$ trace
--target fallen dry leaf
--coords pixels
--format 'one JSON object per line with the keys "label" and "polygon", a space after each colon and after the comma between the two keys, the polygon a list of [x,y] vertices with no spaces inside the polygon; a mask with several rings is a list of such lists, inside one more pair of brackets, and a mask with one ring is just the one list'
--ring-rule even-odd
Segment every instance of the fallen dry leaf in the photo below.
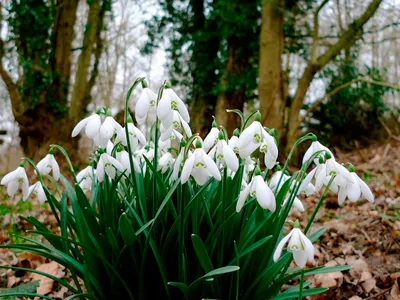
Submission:
{"label": "fallen dry leaf", "polygon": [[[39,280],[40,284],[37,290],[37,293],[45,295],[51,292],[53,287],[54,280],[51,279],[47,277],[34,273],[32,275],[32,281]],[[39,266],[36,270],[52,275],[60,279],[63,275],[64,277],[64,272],[62,270],[62,266],[55,262],[51,262],[49,263],[43,264]]]}

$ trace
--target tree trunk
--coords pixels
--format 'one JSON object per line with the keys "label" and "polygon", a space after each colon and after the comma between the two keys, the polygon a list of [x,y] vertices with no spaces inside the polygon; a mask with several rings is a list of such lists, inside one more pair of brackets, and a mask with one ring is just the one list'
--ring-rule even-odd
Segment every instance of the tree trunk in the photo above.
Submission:
{"label": "tree trunk", "polygon": [[[87,102],[90,98],[90,92],[87,91],[89,83],[88,77],[89,75],[89,69],[98,31],[102,29],[101,26],[104,15],[100,15],[101,9],[100,0],[93,0],[90,5],[87,19],[86,28],[83,41],[83,45],[81,53],[78,59],[78,64],[77,68],[74,88],[72,92],[72,96],[69,114],[71,119],[77,121],[81,118],[88,103]],[[95,65],[95,71],[97,74],[97,65]],[[94,85],[94,83],[96,76],[92,80]]]}
{"label": "tree trunk", "polygon": [[272,0],[266,1],[264,0],[262,6],[262,19],[260,39],[259,70],[259,79],[258,88],[260,105],[260,109],[262,116],[262,124],[268,127],[276,129],[280,134],[282,130],[284,109],[286,101],[284,97],[284,81],[282,69],[282,60],[284,37],[283,27],[284,19],[284,0]]}
{"label": "tree trunk", "polygon": [[15,118],[19,125],[19,134],[21,141],[21,146],[24,152],[25,156],[31,158],[37,162],[47,154],[49,150],[49,145],[54,144],[62,145],[68,152],[72,159],[78,158],[77,149],[79,139],[71,139],[71,133],[75,123],[67,117],[62,118],[58,118],[51,114],[47,114],[47,109],[44,104],[40,104],[33,109],[28,110],[23,114],[25,115]]}
{"label": "tree trunk", "polygon": [[218,96],[215,111],[215,116],[219,125],[224,126],[229,134],[233,133],[234,129],[240,127],[240,119],[238,115],[234,113],[228,113],[226,109],[236,109],[243,111],[245,99],[246,91],[244,86],[238,86],[235,84],[231,84],[231,81],[236,81],[236,78],[242,74],[245,66],[243,59],[237,57],[237,51],[240,44],[239,40],[235,37],[231,37],[228,41],[229,49],[229,54],[227,63],[221,85],[221,90]]}

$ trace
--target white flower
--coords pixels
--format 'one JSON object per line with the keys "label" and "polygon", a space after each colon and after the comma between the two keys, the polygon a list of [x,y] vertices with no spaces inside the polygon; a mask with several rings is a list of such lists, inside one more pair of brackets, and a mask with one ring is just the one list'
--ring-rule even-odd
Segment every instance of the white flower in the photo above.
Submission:
{"label": "white flower", "polygon": [[213,126],[212,128],[204,140],[203,144],[203,148],[205,152],[207,152],[214,146],[217,141],[219,133],[219,129],[218,128]]}
{"label": "white flower", "polygon": [[[282,171],[278,171],[274,173],[271,178],[269,184],[270,189],[275,193],[277,193],[277,186],[280,179],[281,181],[279,184],[279,189],[281,188],[286,181],[290,179],[290,176],[286,174],[285,175]],[[282,179],[279,178],[283,177],[282,178]]]}
{"label": "white flower", "polygon": [[171,147],[171,139],[166,139],[165,141],[161,140],[161,138],[160,137],[158,144],[158,155],[162,155],[159,153],[164,153],[168,151]]}
{"label": "white flower", "polygon": [[120,162],[108,154],[106,153],[102,153],[99,158],[96,170],[96,175],[99,182],[103,182],[105,173],[112,179],[114,179],[116,174],[114,167],[120,171],[120,172],[124,172],[124,169]]}
{"label": "white flower", "polygon": [[235,172],[238,170],[239,164],[238,159],[234,152],[228,145],[224,139],[219,139],[215,147],[210,151],[209,156],[216,159],[216,163],[218,167],[225,166],[232,171]]}
{"label": "white flower", "polygon": [[14,196],[20,186],[22,188],[23,198],[25,200],[28,198],[29,186],[28,178],[23,165],[22,163],[18,168],[4,176],[1,181],[1,185],[7,185],[7,192],[9,196]]}
{"label": "white flower", "polygon": [[173,125],[166,129],[163,125],[164,124],[161,124],[160,129],[160,134],[161,132],[160,139],[160,140],[164,142],[169,139],[172,140],[177,139],[180,141],[183,137],[183,135],[181,133],[174,129]]}
{"label": "white flower", "polygon": [[[147,142],[145,137],[143,133],[131,122],[128,122],[127,125],[129,138],[129,142],[131,146],[133,151],[144,146]],[[126,136],[125,127],[122,127],[118,129],[117,133],[117,137],[115,141],[115,143],[121,142],[122,145],[127,146],[127,141]]]}
{"label": "white flower", "polygon": [[233,153],[239,154],[238,142],[239,138],[237,136],[233,135],[230,139],[228,143],[229,147],[235,152]]}
{"label": "white flower", "polygon": [[85,129],[85,133],[89,138],[93,139],[98,133],[100,129],[101,125],[101,118],[99,114],[95,113],[90,116],[84,119],[77,123],[72,132],[72,137],[76,136],[81,132],[84,127]]}
{"label": "white flower", "polygon": [[[165,119],[162,123],[163,131],[169,131],[173,130],[177,131],[181,130],[182,134],[185,133],[187,137],[191,137],[192,136],[192,132],[189,125],[188,124],[181,116],[178,112],[179,111],[173,110],[169,117]],[[161,132],[161,127],[160,130]]]}
{"label": "white flower", "polygon": [[302,232],[299,228],[293,228],[291,232],[279,242],[275,251],[273,258],[274,262],[277,262],[281,255],[284,245],[289,241],[287,249],[288,251],[293,253],[293,257],[295,262],[300,268],[304,268],[307,261],[313,262],[314,258],[314,248],[311,242]]}
{"label": "white flower", "polygon": [[79,185],[82,189],[84,191],[89,191],[91,190],[94,177],[92,177],[96,174],[94,169],[92,166],[88,166],[82,170],[77,174],[76,178]]}
{"label": "white flower", "polygon": [[359,177],[355,172],[350,172],[350,174],[353,180],[353,184],[352,182],[346,182],[348,183],[344,186],[339,187],[338,201],[339,205],[343,204],[343,203],[346,198],[347,197],[351,202],[355,202],[359,200],[362,196],[366,198],[369,202],[374,203],[374,196],[371,191],[367,184],[362,180]]}
{"label": "white flower", "polygon": [[157,95],[152,91],[148,88],[143,88],[142,93],[137,102],[135,108],[135,117],[139,125],[143,125],[149,113],[156,110],[156,105]]}
{"label": "white flower", "polygon": [[[116,158],[121,164],[122,165],[126,175],[128,175],[131,173],[131,169],[130,164],[129,153],[125,150],[121,150],[123,151],[117,151],[116,154]],[[141,170],[140,166],[137,160],[132,155],[132,160],[135,172],[140,174]]]}
{"label": "white flower", "polygon": [[[324,151],[330,154],[331,157],[334,157],[332,153],[328,148],[317,141],[313,141],[310,146],[307,150],[303,157],[302,163],[303,165],[310,159],[313,154],[319,151]],[[314,161],[317,165],[318,163],[318,159],[316,158],[315,157]],[[323,157],[325,153],[323,152],[321,152],[322,157]]]}
{"label": "white flower", "polygon": [[212,177],[219,181],[221,180],[221,175],[214,161],[205,153],[204,149],[200,148],[196,148],[193,153],[189,157],[184,164],[182,171],[181,178],[181,182],[182,184],[186,183],[189,179],[190,175],[192,175],[198,185],[204,185],[209,178]]}
{"label": "white flower", "polygon": [[[39,181],[29,187],[28,194],[28,198],[32,193],[36,195],[39,202],[42,204],[46,201],[47,201],[47,198],[44,190],[42,185]],[[25,201],[27,199],[22,199]]]}
{"label": "white flower", "polygon": [[183,120],[187,123],[189,123],[190,119],[188,111],[184,103],[176,94],[171,88],[166,88],[163,92],[162,96],[158,104],[157,111],[157,115],[160,120],[163,124],[167,124],[166,127],[173,122],[173,111],[178,111]]}
{"label": "white flower", "polygon": [[58,164],[53,154],[49,152],[37,165],[37,167],[41,174],[45,175],[49,174],[52,170],[53,177],[56,181],[59,179],[60,173],[60,169]]}
{"label": "white flower", "polygon": [[353,183],[353,179],[350,174],[350,173],[345,167],[338,163],[337,163],[333,157],[330,158],[326,160],[326,175],[329,176],[335,174],[336,174],[335,183],[340,186],[344,186],[348,183],[346,182],[348,181]]}
{"label": "white flower", "polygon": [[272,169],[276,162],[278,155],[278,149],[275,142],[274,138],[270,135],[267,132],[263,127],[260,122],[254,121],[251,125],[244,130],[240,136],[238,141],[239,153],[242,158],[245,158],[251,155],[256,149],[260,148],[260,152],[265,153],[264,158],[265,165],[268,169]]}
{"label": "white flower", "polygon": [[276,208],[276,204],[275,197],[273,193],[266,183],[261,175],[256,175],[246,187],[240,192],[238,201],[236,207],[236,212],[240,212],[246,200],[250,196],[255,197],[262,208],[270,210],[272,212],[274,212]]}
{"label": "white flower", "polygon": [[[179,172],[180,170],[183,165],[183,160],[184,156],[185,148],[182,148],[174,163],[174,166],[173,171],[170,178],[172,182],[173,180],[174,182],[177,178],[178,180]],[[189,155],[192,153],[188,154]]]}
{"label": "white flower", "polygon": [[158,166],[157,170],[162,170],[160,171],[164,174],[169,168],[169,167],[173,165],[175,160],[170,152],[166,152],[163,156],[161,156],[158,162]]}
{"label": "white flower", "polygon": [[[304,212],[305,210],[303,205],[301,201],[298,197],[295,197],[293,202],[292,207],[296,208],[299,212]],[[285,206],[287,203],[290,197],[290,195],[288,195],[284,201],[282,205]]]}
{"label": "white flower", "polygon": [[112,138],[112,136],[122,130],[123,130],[121,125],[112,117],[111,116],[107,116],[100,128],[99,133],[99,137],[101,141],[103,141],[107,140],[107,141]]}

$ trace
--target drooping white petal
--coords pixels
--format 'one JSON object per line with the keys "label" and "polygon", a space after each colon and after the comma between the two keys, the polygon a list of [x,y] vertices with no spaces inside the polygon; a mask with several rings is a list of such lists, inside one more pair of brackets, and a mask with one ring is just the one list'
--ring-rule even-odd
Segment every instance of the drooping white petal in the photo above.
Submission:
{"label": "drooping white petal", "polygon": [[101,119],[100,115],[96,114],[92,114],[88,119],[88,122],[85,129],[85,133],[87,136],[88,137],[92,139],[98,134],[101,126]]}
{"label": "drooping white petal", "polygon": [[240,192],[236,207],[236,212],[240,212],[246,200],[247,199],[250,192],[251,187],[251,183],[248,185]]}
{"label": "drooping white petal", "polygon": [[196,183],[201,186],[205,184],[209,178],[209,176],[206,169],[202,167],[197,168],[195,167],[192,171],[191,175],[192,175],[195,180]]}
{"label": "drooping white petal", "polygon": [[71,135],[72,137],[76,137],[87,124],[89,120],[89,117],[86,118],[77,123],[73,130]]}
{"label": "drooping white petal", "polygon": [[367,184],[363,181],[357,176],[358,177],[358,181],[361,188],[362,194],[369,202],[374,203],[374,196]]}
{"label": "drooping white petal", "polygon": [[348,197],[350,201],[354,202],[360,199],[361,195],[361,188],[358,180],[358,176],[353,172],[350,173],[351,175],[354,183],[350,182],[347,184],[347,197]]}
{"label": "drooping white petal", "polygon": [[3,177],[1,181],[1,185],[6,185],[10,182],[14,180],[19,173],[20,171],[20,169],[18,169],[23,167],[18,167],[18,168],[11,172],[7,174]]}
{"label": "drooping white petal", "polygon": [[341,205],[342,205],[345,199],[346,199],[347,193],[346,195],[347,190],[345,186],[339,188],[338,199],[338,204]]}
{"label": "drooping white petal", "polygon": [[107,155],[107,159],[116,169],[122,173],[123,171],[124,173],[124,168],[120,162],[113,157],[109,155],[105,154]]}
{"label": "drooping white petal", "polygon": [[281,256],[284,245],[285,245],[292,235],[293,233],[293,229],[289,234],[282,239],[277,246],[275,251],[273,257],[274,262],[277,262]]}
{"label": "drooping white petal", "polygon": [[114,179],[116,175],[116,171],[114,167],[112,165],[108,164],[106,164],[104,169],[105,171],[105,172],[109,178]]}
{"label": "drooping white petal", "polygon": [[184,164],[181,175],[181,182],[182,184],[186,183],[189,179],[195,162],[195,156],[193,153],[186,161]]}
{"label": "drooping white petal", "polygon": [[307,260],[311,262],[314,261],[314,247],[308,237],[304,235],[305,234],[301,232],[300,237],[301,240],[303,245],[304,245],[306,253],[307,253]]}
{"label": "drooping white petal", "polygon": [[268,209],[273,212],[275,211],[276,207],[275,198],[272,192],[265,182],[264,181],[261,175],[257,175],[256,177],[255,175],[254,181],[256,192],[256,197],[258,202],[263,209]]}
{"label": "drooping white petal", "polygon": [[228,168],[233,171],[236,172],[238,169],[239,164],[238,159],[235,154],[233,150],[227,145],[226,141],[223,140],[222,143],[222,149],[225,162]]}
{"label": "drooping white petal", "polygon": [[10,197],[15,195],[15,194],[17,191],[19,186],[19,182],[16,180],[12,180],[14,181],[9,182],[7,186],[7,193]]}
{"label": "drooping white petal", "polygon": [[300,212],[304,212],[305,210],[303,205],[301,201],[298,197],[295,197],[293,204],[293,208],[294,207]]}
{"label": "drooping white petal", "polygon": [[213,147],[217,140],[219,132],[219,129],[214,127],[213,127],[208,134],[204,140],[203,144],[203,148],[205,152],[207,152],[209,151],[211,147]]}
{"label": "drooping white petal", "polygon": [[52,155],[51,154],[51,159],[50,159],[52,171],[53,177],[57,182],[60,176],[60,169],[58,164],[54,156]]}
{"label": "drooping white petal", "polygon": [[104,162],[101,156],[100,158],[97,165],[96,171],[96,175],[99,182],[103,182],[104,178]]}
{"label": "drooping white petal", "polygon": [[158,103],[157,111],[157,115],[161,122],[164,123],[164,120],[169,116],[167,115],[172,114],[171,104],[171,100],[170,99],[165,93],[164,92],[159,102]]}
{"label": "drooping white petal", "polygon": [[221,175],[215,163],[202,149],[196,149],[202,151],[202,157],[209,173],[218,181],[222,180],[221,179]]}
{"label": "drooping white petal", "polygon": [[304,268],[306,264],[307,260],[307,252],[303,250],[294,250],[292,251],[293,255],[293,258],[295,262],[299,268]]}
{"label": "drooping white petal", "polygon": [[41,174],[46,175],[50,173],[52,168],[51,159],[51,158],[50,154],[47,154],[42,160],[38,162],[37,167],[37,168]]}

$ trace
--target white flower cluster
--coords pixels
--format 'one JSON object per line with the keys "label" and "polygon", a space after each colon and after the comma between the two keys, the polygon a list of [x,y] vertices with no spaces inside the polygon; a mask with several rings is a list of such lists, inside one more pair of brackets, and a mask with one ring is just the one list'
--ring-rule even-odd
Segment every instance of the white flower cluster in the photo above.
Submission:
{"label": "white flower cluster", "polygon": [[[296,175],[291,176],[284,170],[279,169],[269,177],[269,172],[261,172],[260,167],[263,163],[267,171],[277,168],[278,150],[275,132],[264,127],[260,122],[259,112],[254,115],[254,121],[241,131],[237,128],[229,138],[226,130],[218,125],[215,120],[209,133],[203,141],[199,136],[193,135],[189,125],[190,119],[188,111],[184,103],[169,86],[165,86],[157,104],[157,95],[145,85],[136,105],[135,116],[137,124],[143,125],[150,114],[156,113],[158,120],[151,128],[150,138],[147,140],[144,133],[134,125],[129,115],[125,129],[112,117],[109,109],[101,108],[90,116],[80,121],[72,131],[73,138],[83,131],[87,137],[93,140],[96,149],[92,163],[77,174],[76,179],[80,186],[85,192],[90,191],[94,183],[115,179],[118,174],[145,173],[148,161],[157,161],[156,171],[169,174],[171,183],[179,179],[182,185],[192,179],[198,185],[204,185],[212,178],[220,182],[223,173],[233,178],[238,172],[242,172],[242,188],[236,204],[236,211],[240,213],[248,199],[255,199],[261,208],[277,213],[289,203],[302,213],[305,209],[298,195],[302,194],[309,195],[320,192],[324,186],[337,193],[339,205],[347,198],[354,203],[362,197],[374,203],[374,197],[370,189],[358,176],[351,165],[347,168],[335,161],[332,152],[317,141],[313,141],[303,158],[303,164],[309,164],[312,157],[316,166],[303,179]],[[278,244],[274,257],[275,262],[280,257],[284,244],[289,241],[288,250],[292,252],[296,263],[303,268],[306,262],[313,259],[313,246],[297,226]],[[8,194],[12,197],[21,187],[24,201],[33,193],[37,194],[39,202],[43,202],[47,199],[42,185],[39,181],[30,187],[23,163],[16,170],[3,177],[1,184],[6,185]],[[54,157],[53,149],[36,165],[42,176],[51,174],[56,182],[60,176],[60,169]],[[291,184],[280,208],[277,204],[276,196],[288,180]],[[262,160],[254,159],[254,154]]]}

